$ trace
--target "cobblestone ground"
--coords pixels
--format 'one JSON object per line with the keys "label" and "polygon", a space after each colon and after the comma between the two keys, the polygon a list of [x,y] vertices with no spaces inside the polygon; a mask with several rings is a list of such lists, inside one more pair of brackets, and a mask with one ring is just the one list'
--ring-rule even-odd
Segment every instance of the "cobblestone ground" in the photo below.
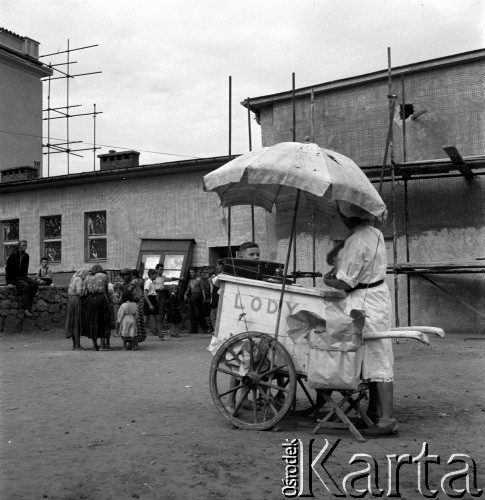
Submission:
{"label": "cobblestone ground", "polygon": [[[206,350],[210,337],[205,335],[185,335],[178,341],[162,341],[152,336],[136,352],[122,351],[119,339],[114,339],[114,351],[73,351],[60,330],[34,334],[0,335],[1,385],[1,439],[0,496],[2,500],[25,499],[210,499],[282,499],[282,479],[285,474],[282,443],[287,439],[300,438],[307,451],[313,437],[313,456],[321,450],[327,437],[331,445],[342,439],[326,462],[327,471],[341,488],[343,476],[364,467],[348,463],[354,453],[366,453],[375,458],[379,468],[379,486],[387,490],[388,475],[386,454],[418,455],[426,441],[430,455],[439,455],[442,463],[429,465],[428,487],[440,490],[438,498],[447,498],[439,488],[443,474],[463,467],[445,464],[453,453],[469,454],[478,466],[478,486],[483,487],[485,402],[484,398],[485,344],[483,340],[471,340],[465,335],[434,339],[430,348],[409,340],[395,345],[396,371],[395,407],[400,426],[399,437],[356,443],[346,431],[332,431],[312,437],[313,422],[307,418],[285,417],[278,431],[253,432],[236,430],[218,413],[210,397],[208,379],[211,356]],[[399,482],[402,499],[424,498],[418,490],[418,464],[402,466]],[[334,498],[313,473],[313,492],[316,498]],[[329,477],[320,467],[322,477],[331,488]]]}

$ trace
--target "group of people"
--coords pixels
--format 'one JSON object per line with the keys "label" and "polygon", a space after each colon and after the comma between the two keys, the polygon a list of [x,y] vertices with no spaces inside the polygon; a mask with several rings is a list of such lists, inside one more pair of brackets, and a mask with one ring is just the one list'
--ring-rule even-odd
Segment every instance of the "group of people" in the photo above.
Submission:
{"label": "group of people", "polygon": [[68,298],[67,313],[65,330],[66,338],[72,338],[73,350],[82,349],[80,341],[81,336],[85,336],[92,340],[94,349],[98,352],[100,348],[105,349],[111,349],[110,344],[112,321],[109,296],[113,297],[113,289],[109,282],[108,276],[100,264],[96,264],[90,268],[83,268],[75,272],[68,287]]}
{"label": "group of people", "polygon": [[96,263],[93,267],[80,269],[73,275],[68,290],[69,297],[65,330],[66,338],[71,338],[74,350],[81,349],[80,338],[84,336],[92,340],[94,349],[111,350],[110,340],[112,328],[115,328],[115,335],[121,337],[124,350],[139,350],[139,344],[146,339],[147,330],[163,339],[162,320],[166,319],[170,325],[170,336],[179,337],[178,325],[183,321],[178,302],[178,287],[173,287],[170,291],[165,288],[166,279],[163,275],[163,264],[158,264],[156,270],[148,270],[148,279],[142,280],[137,269],[121,268],[119,275],[122,281],[114,285],[110,283],[107,275],[100,265]]}
{"label": "group of people", "polygon": [[[195,269],[189,271],[190,279],[185,293],[183,298],[190,303],[190,328],[191,333],[198,333],[199,326],[203,333],[211,333],[215,330],[217,313],[219,300],[219,284],[217,277],[223,270],[224,262],[222,258],[216,261],[214,272],[208,279],[208,290]],[[259,247],[256,243],[247,241],[240,245],[239,252],[239,257],[244,259],[259,260],[260,255],[260,251]],[[205,321],[208,317],[209,322]]]}

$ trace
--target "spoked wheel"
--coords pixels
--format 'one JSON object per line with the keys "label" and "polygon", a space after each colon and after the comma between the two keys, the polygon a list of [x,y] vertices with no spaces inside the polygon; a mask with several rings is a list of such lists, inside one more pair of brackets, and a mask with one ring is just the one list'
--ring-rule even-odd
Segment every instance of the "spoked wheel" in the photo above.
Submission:
{"label": "spoked wheel", "polygon": [[[295,396],[292,403],[286,413],[291,416],[306,416],[314,413],[316,406],[317,399],[316,392],[312,389],[308,389],[307,379],[307,375],[297,374],[296,379],[296,387]],[[278,383],[284,387],[288,384],[288,374],[285,372],[278,372],[277,377]]]}
{"label": "spoked wheel", "polygon": [[[264,430],[272,428],[284,417],[294,400],[296,385],[296,372],[290,355],[281,343],[269,335],[261,332],[249,332],[236,335],[227,340],[218,350],[212,362],[210,373],[210,387],[212,399],[219,410],[233,425],[241,429]],[[285,384],[281,383],[278,373],[286,373]]]}

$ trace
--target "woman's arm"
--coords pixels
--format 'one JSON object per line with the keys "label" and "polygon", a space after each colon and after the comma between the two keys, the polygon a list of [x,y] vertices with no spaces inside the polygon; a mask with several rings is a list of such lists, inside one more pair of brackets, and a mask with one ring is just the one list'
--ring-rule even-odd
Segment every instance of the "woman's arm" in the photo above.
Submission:
{"label": "woman's arm", "polygon": [[335,245],[330,252],[327,253],[327,257],[326,259],[328,264],[333,266],[334,264],[335,266],[335,258],[339,252],[343,247],[345,243],[345,240],[342,240]]}
{"label": "woman's arm", "polygon": [[324,283],[328,286],[337,289],[346,291],[351,290],[352,287],[349,285],[344,281],[336,278],[334,273],[336,272],[333,268],[332,270],[325,274],[324,277]]}

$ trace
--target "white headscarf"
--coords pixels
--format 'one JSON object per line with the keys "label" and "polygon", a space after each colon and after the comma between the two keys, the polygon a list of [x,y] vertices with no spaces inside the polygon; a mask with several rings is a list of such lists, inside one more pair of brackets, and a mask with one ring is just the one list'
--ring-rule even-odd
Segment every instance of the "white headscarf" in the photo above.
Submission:
{"label": "white headscarf", "polygon": [[84,283],[84,280],[89,273],[91,271],[87,268],[82,268],[77,271],[76,271],[71,279],[68,289],[68,294],[73,295],[75,294],[75,282],[77,278],[81,279],[82,283]]}

